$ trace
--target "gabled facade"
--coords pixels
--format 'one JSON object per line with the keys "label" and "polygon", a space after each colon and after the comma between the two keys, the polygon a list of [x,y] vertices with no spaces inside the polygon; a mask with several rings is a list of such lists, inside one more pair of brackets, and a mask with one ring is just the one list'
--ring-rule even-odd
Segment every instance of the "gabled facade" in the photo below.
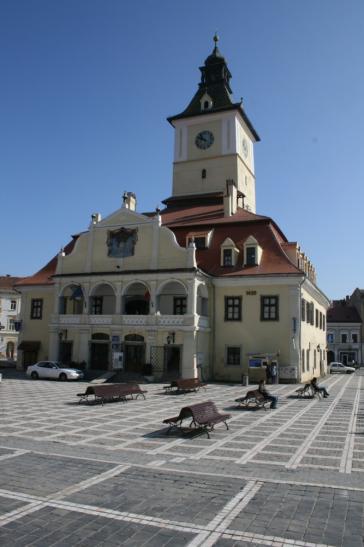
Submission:
{"label": "gabled facade", "polygon": [[23,281],[19,287],[24,297],[23,330],[19,366],[25,366],[36,357],[30,351],[37,349],[37,359],[49,358],[86,363],[87,368],[102,369],[123,368],[125,372],[150,373],[156,378],[168,375],[187,377],[202,375],[206,379],[237,381],[247,374],[254,382],[265,374],[261,361],[277,360],[281,381],[307,380],[326,373],[326,311],[330,302],[317,286],[314,268],[296,243],[290,243],[275,222],[269,217],[256,214],[254,162],[254,144],[259,138],[242,105],[233,101],[230,84],[231,75],[215,39],[215,48],[201,69],[201,81],[194,97],[182,113],[169,118],[175,134],[172,195],[165,200],[163,210],[144,214],[137,213],[134,193],[124,193],[122,207],[104,220],[94,213],[88,231],[73,238],[69,246],[36,275]]}

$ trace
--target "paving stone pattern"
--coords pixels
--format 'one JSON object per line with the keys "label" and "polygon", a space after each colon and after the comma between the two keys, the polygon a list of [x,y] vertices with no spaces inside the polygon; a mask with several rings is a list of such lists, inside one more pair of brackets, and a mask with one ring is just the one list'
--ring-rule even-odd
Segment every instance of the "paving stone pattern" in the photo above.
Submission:
{"label": "paving stone pattern", "polygon": [[[322,545],[350,547],[363,546],[364,520],[364,430],[363,372],[350,376],[332,376],[324,381],[331,393],[328,399],[297,399],[294,385],[276,385],[269,388],[280,398],[277,410],[242,410],[235,407],[233,400],[248,390],[238,385],[209,384],[207,391],[182,395],[165,395],[161,385],[147,385],[147,399],[105,404],[78,404],[77,395],[87,384],[44,381],[34,382],[15,374],[8,378],[5,372],[0,388],[0,545],[65,546],[79,545],[178,546],[204,547],[213,546],[226,547],[250,545],[317,547]],[[162,419],[175,415],[185,405],[212,399],[219,409],[232,414],[228,430],[220,423],[212,433],[209,440],[205,434],[194,436],[167,435]]]}

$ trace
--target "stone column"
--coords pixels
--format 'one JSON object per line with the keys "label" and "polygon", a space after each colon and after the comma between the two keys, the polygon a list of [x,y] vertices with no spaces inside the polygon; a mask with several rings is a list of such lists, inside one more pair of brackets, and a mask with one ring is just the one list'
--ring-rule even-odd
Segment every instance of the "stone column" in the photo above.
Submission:
{"label": "stone column", "polygon": [[122,296],[121,298],[122,290],[122,283],[120,282],[116,282],[118,283],[115,283],[116,288],[116,292],[115,297],[116,298],[115,305],[115,315],[121,315],[122,309]]}
{"label": "stone column", "polygon": [[59,356],[59,344],[60,342],[59,333],[58,329],[52,328],[49,333],[49,360],[58,360]]}
{"label": "stone column", "polygon": [[196,315],[197,303],[197,283],[195,278],[192,278],[194,279],[188,281],[188,293],[187,310],[187,314],[190,315],[194,316]]}
{"label": "stone column", "polygon": [[193,378],[198,377],[197,365],[196,358],[196,334],[194,330],[189,332],[185,332],[184,335],[182,361],[182,368],[181,372],[182,374],[182,378]]}

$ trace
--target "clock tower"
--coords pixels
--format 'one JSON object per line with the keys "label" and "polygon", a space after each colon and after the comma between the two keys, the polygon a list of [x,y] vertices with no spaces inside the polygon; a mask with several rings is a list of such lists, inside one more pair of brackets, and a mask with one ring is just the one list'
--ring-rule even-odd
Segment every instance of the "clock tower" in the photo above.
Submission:
{"label": "clock tower", "polygon": [[174,161],[173,170],[173,197],[226,193],[226,180],[234,181],[245,208],[253,212],[256,210],[255,197],[254,155],[253,148],[254,143],[260,140],[258,135],[243,109],[242,102],[234,102],[230,85],[231,74],[224,58],[217,47],[218,37],[214,35],[215,47],[205,61],[204,66],[200,67],[201,79],[198,89],[188,106],[183,112],[167,119],[175,129]]}

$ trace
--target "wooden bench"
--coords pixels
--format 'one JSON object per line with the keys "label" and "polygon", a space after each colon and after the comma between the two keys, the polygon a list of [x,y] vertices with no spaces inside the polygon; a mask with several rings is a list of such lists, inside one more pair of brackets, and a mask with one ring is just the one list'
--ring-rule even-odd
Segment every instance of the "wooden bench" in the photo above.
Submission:
{"label": "wooden bench", "polygon": [[147,391],[142,390],[138,384],[128,384],[122,383],[120,384],[104,384],[88,386],[85,392],[77,394],[80,403],[85,400],[88,404],[90,395],[94,397],[94,402],[100,401],[103,405],[106,400],[121,400],[125,402],[129,396],[132,399],[141,395],[145,399],[145,394]]}
{"label": "wooden bench", "polygon": [[[163,420],[164,423],[170,426],[166,433],[168,435],[173,428],[180,429],[184,434],[199,429],[203,432],[207,433],[208,438],[210,438],[209,432],[213,430],[215,425],[221,422],[225,424],[226,428],[229,429],[227,422],[227,420],[231,418],[231,414],[222,414],[218,412],[215,404],[211,401],[208,401],[187,406],[182,408],[178,416],[176,416]],[[185,419],[190,419],[191,421],[188,428],[182,426],[182,424]]]}
{"label": "wooden bench", "polygon": [[247,408],[250,407],[264,408],[265,411],[266,409],[265,405],[271,403],[271,401],[265,398],[263,394],[258,391],[260,390],[251,390],[246,393],[246,396],[235,399],[235,402],[238,402],[238,406]]}
{"label": "wooden bench", "polygon": [[178,391],[184,392],[191,391],[199,391],[200,387],[206,389],[206,384],[201,382],[199,378],[187,378],[185,379],[181,379],[173,380],[170,385],[164,386],[165,392]]}

